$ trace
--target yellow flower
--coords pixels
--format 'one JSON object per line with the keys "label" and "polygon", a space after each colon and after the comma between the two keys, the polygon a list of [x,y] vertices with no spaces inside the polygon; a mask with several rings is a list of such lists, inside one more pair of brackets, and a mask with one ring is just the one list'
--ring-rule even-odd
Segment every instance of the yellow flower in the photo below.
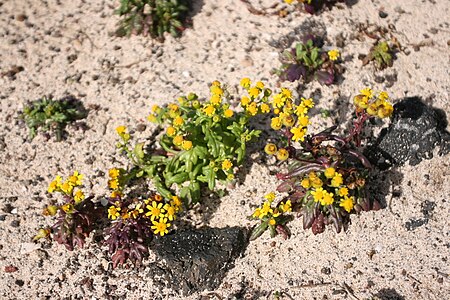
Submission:
{"label": "yellow flower", "polygon": [[256,102],[252,102],[251,104],[250,102],[250,106],[249,104],[246,109],[249,114],[253,116],[257,115],[258,109]]}
{"label": "yellow flower", "polygon": [[206,106],[203,110],[206,115],[212,117],[210,116],[214,115],[215,111],[215,107],[212,105],[206,105]]}
{"label": "yellow flower", "polygon": [[62,179],[59,175],[57,176],[56,176],[55,180],[54,180],[49,184],[48,191],[49,193],[53,193],[56,189],[58,189],[61,183]]}
{"label": "yellow flower", "polygon": [[322,187],[323,183],[321,179],[317,177],[316,177],[312,179],[311,180],[311,186],[315,188],[317,188]]}
{"label": "yellow flower", "polygon": [[151,221],[154,221],[155,218],[164,218],[164,214],[165,210],[163,207],[163,203],[161,202],[152,201],[152,205],[147,205],[146,207],[149,211],[144,215],[149,216],[150,216]]}
{"label": "yellow flower", "polygon": [[131,211],[131,215],[133,218],[137,218],[140,214],[143,214],[144,210],[143,211],[142,205],[140,202],[139,205],[138,203],[132,212]]}
{"label": "yellow flower", "polygon": [[360,89],[360,94],[364,96],[365,96],[370,99],[371,98],[373,97],[373,90],[369,88],[365,88],[361,90]]}
{"label": "yellow flower", "polygon": [[268,104],[264,103],[262,103],[260,107],[262,113],[268,113],[270,112],[270,108]]}
{"label": "yellow flower", "polygon": [[164,209],[166,210],[166,214],[165,216],[170,220],[168,221],[173,221],[176,217],[177,207],[169,204],[165,204],[164,207]]}
{"label": "yellow flower", "polygon": [[310,188],[311,184],[310,180],[308,178],[304,178],[301,182],[302,183],[300,183],[302,187],[306,189]]}
{"label": "yellow flower", "polygon": [[292,210],[292,205],[291,200],[288,200],[284,203],[280,203],[280,208],[282,212],[291,212]]}
{"label": "yellow flower", "polygon": [[166,131],[166,134],[170,137],[172,137],[176,135],[177,131],[174,127],[170,126],[169,126]]}
{"label": "yellow flower", "polygon": [[220,96],[219,97],[223,95],[223,91],[220,87],[216,85],[212,85],[210,89],[211,93],[214,95]]}
{"label": "yellow flower", "polygon": [[114,206],[110,206],[110,208],[108,210],[108,218],[112,219],[113,220],[118,219],[116,218],[120,216],[120,212],[121,208],[119,207]]}
{"label": "yellow flower", "polygon": [[315,190],[311,192],[311,196],[312,195],[315,202],[318,202],[322,200],[326,191],[322,190],[324,189],[320,187],[321,188],[316,188]]}
{"label": "yellow flower", "polygon": [[46,216],[53,216],[57,213],[58,207],[53,205],[51,205],[47,207],[43,210],[43,215]]}
{"label": "yellow flower", "polygon": [[108,185],[110,189],[114,189],[114,190],[119,188],[119,182],[117,178],[116,179],[112,179],[108,181]]}
{"label": "yellow flower", "polygon": [[338,187],[343,183],[343,179],[341,174],[337,173],[336,173],[333,178],[331,182],[331,186],[334,187]]}
{"label": "yellow flower", "polygon": [[182,148],[185,150],[189,150],[191,149],[193,145],[191,141],[187,140],[184,140],[182,143]]}
{"label": "yellow flower", "polygon": [[73,185],[72,185],[67,181],[65,182],[61,185],[60,184],[60,188],[66,195],[70,195],[72,193],[73,189]]}
{"label": "yellow flower", "polygon": [[154,112],[155,113],[159,113],[161,109],[158,105],[153,105],[151,109],[153,113]]}
{"label": "yellow flower", "polygon": [[325,192],[323,193],[323,197],[320,201],[322,206],[323,205],[324,206],[333,204],[334,200],[333,195],[333,193]]}
{"label": "yellow flower", "polygon": [[110,169],[108,173],[109,173],[109,177],[113,179],[118,178],[120,174],[120,170],[116,168],[111,168],[113,169]]}
{"label": "yellow flower", "polygon": [[225,159],[222,163],[222,169],[225,171],[227,171],[232,168],[233,164],[232,163],[229,159]]}
{"label": "yellow flower", "polygon": [[342,196],[347,196],[348,194],[348,188],[346,187],[342,187],[341,189],[340,187],[338,194],[339,192],[339,196],[344,197]]}
{"label": "yellow flower", "polygon": [[337,60],[340,55],[340,54],[339,50],[335,49],[328,51],[328,55],[330,60],[335,61]]}
{"label": "yellow flower", "polygon": [[162,201],[163,199],[163,197],[161,195],[157,194],[155,195],[154,196],[154,200],[158,202]]}
{"label": "yellow flower", "polygon": [[350,213],[354,206],[354,197],[343,196],[345,197],[341,199],[339,206],[344,208],[348,213]]}
{"label": "yellow flower", "polygon": [[221,96],[215,94],[213,95],[212,95],[210,99],[210,103],[216,106],[220,104],[222,101]]}
{"label": "yellow flower", "polygon": [[386,102],[382,105],[380,106],[377,112],[377,114],[379,118],[383,118],[391,116],[393,112],[393,107],[390,103]]}
{"label": "yellow flower", "polygon": [[149,121],[153,123],[155,123],[157,120],[156,116],[152,114],[148,116],[147,119]]}
{"label": "yellow flower", "polygon": [[273,213],[273,208],[272,210],[270,202],[266,201],[263,205],[260,210],[260,213],[259,218],[261,219],[263,218],[270,213],[270,214]]}
{"label": "yellow flower", "polygon": [[292,127],[294,125],[295,121],[295,120],[291,115],[287,115],[283,117],[282,120],[283,125],[287,127]]}
{"label": "yellow flower", "polygon": [[303,116],[308,112],[308,108],[302,105],[298,105],[295,109],[294,112],[298,117]]}
{"label": "yellow flower", "polygon": [[248,78],[242,78],[240,82],[240,85],[245,88],[246,88],[246,89],[250,87],[251,83],[251,80]]}
{"label": "yellow flower", "polygon": [[366,111],[369,115],[373,116],[377,115],[378,105],[377,107],[376,103],[374,103],[370,104],[367,108]]}
{"label": "yellow flower", "polygon": [[288,4],[293,4],[291,3],[295,0],[284,0],[284,2]]}
{"label": "yellow flower", "polygon": [[263,197],[266,199],[271,203],[272,202],[275,200],[276,196],[274,192],[271,192],[267,194]]}
{"label": "yellow flower", "polygon": [[264,149],[267,154],[272,155],[276,153],[277,151],[277,147],[276,145],[272,143],[268,143],[265,147]]}
{"label": "yellow flower", "polygon": [[273,218],[272,217],[269,221],[269,225],[273,226],[276,225],[276,220]]}
{"label": "yellow flower", "polygon": [[309,123],[309,117],[307,116],[301,115],[303,116],[299,116],[298,121],[301,126],[306,127]]}
{"label": "yellow flower", "polygon": [[261,90],[264,88],[264,83],[260,81],[258,81],[255,85],[255,87]]}
{"label": "yellow flower", "polygon": [[177,196],[172,196],[172,199],[171,204],[178,208],[180,208],[182,205],[181,199]]}
{"label": "yellow flower", "polygon": [[78,173],[78,171],[74,171],[73,175],[69,177],[68,181],[69,183],[70,184],[74,186],[78,186],[82,184],[83,175]]}
{"label": "yellow flower", "polygon": [[272,99],[272,104],[274,108],[280,108],[284,105],[286,100],[281,93],[279,94],[275,94]]}
{"label": "yellow flower", "polygon": [[283,148],[281,148],[277,151],[276,155],[277,159],[281,161],[282,161],[286,160],[289,156],[289,154],[287,150]]}
{"label": "yellow flower", "polygon": [[183,136],[179,135],[178,135],[174,137],[173,140],[173,144],[177,146],[181,146],[184,140]]}
{"label": "yellow flower", "polygon": [[61,208],[64,212],[68,213],[72,213],[74,208],[72,204],[68,203],[66,204],[61,206]]}
{"label": "yellow flower", "polygon": [[227,175],[227,180],[230,181],[234,180],[235,177],[234,174],[230,173],[228,174]]}
{"label": "yellow flower", "polygon": [[314,103],[312,99],[313,98],[310,98],[306,99],[302,97],[301,100],[301,105],[307,108],[311,108],[314,107]]}
{"label": "yellow flower", "polygon": [[168,103],[168,108],[173,112],[177,112],[179,110],[179,106],[178,105],[174,103],[170,103],[169,105]]}
{"label": "yellow flower", "polygon": [[166,228],[170,227],[170,223],[167,223],[167,218],[162,218],[158,221],[160,222],[154,221],[152,219],[152,224],[154,225],[150,228],[154,230],[154,234],[160,234],[160,236],[163,236],[168,233],[168,229]]}
{"label": "yellow flower", "polygon": [[326,168],[324,172],[325,177],[328,178],[333,178],[335,174],[336,173],[334,168],[332,167],[328,167],[330,168]]}
{"label": "yellow flower", "polygon": [[234,112],[230,109],[226,109],[223,114],[225,116],[223,117],[229,118],[233,116]]}
{"label": "yellow flower", "polygon": [[379,93],[378,98],[379,99],[383,101],[386,101],[389,97],[388,93],[385,91],[383,91]]}
{"label": "yellow flower", "polygon": [[290,130],[290,131],[293,135],[292,140],[295,141],[304,141],[304,137],[306,133],[306,129],[305,128],[295,127]]}
{"label": "yellow flower", "polygon": [[258,96],[261,91],[257,87],[253,87],[248,90],[248,95],[249,93],[250,97],[255,98]]}
{"label": "yellow flower", "polygon": [[184,124],[184,120],[181,116],[177,116],[173,121],[173,124],[175,127],[179,127],[183,125]]}
{"label": "yellow flower", "polygon": [[75,193],[74,198],[75,203],[77,204],[84,200],[85,199],[85,195],[84,194],[81,190],[77,190]]}
{"label": "yellow flower", "polygon": [[127,127],[125,126],[119,126],[116,128],[116,132],[120,135],[126,134],[125,133],[127,129]]}
{"label": "yellow flower", "polygon": [[280,130],[282,126],[282,121],[280,117],[275,117],[271,119],[271,128],[275,130]]}
{"label": "yellow flower", "polygon": [[110,198],[120,198],[122,195],[123,194],[119,191],[113,191],[110,196]]}
{"label": "yellow flower", "polygon": [[250,102],[251,100],[247,97],[245,96],[244,95],[241,99],[240,103],[242,107],[243,107],[247,106]]}
{"label": "yellow flower", "polygon": [[291,99],[292,97],[292,93],[289,89],[285,88],[281,88],[282,91],[281,92],[282,96],[288,99]]}
{"label": "yellow flower", "polygon": [[253,218],[259,218],[261,214],[261,208],[256,208],[256,209],[252,215]]}

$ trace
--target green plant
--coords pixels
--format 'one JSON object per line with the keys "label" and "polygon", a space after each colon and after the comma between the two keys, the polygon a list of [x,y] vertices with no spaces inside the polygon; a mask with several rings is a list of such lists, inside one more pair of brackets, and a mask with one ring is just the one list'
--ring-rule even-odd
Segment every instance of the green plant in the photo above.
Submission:
{"label": "green plant", "polygon": [[377,68],[381,70],[392,66],[393,62],[393,52],[387,41],[379,41],[373,46],[372,46],[370,50],[368,55],[363,59],[363,65],[367,64],[371,61],[375,61],[376,65]]}
{"label": "green plant", "polygon": [[292,81],[301,80],[304,82],[308,82],[315,79],[324,84],[329,85],[335,81],[335,75],[340,73],[341,69],[337,67],[338,59],[340,55],[339,51],[335,49],[327,52],[322,49],[321,45],[322,43],[320,39],[312,36],[308,36],[304,38],[304,42],[297,43],[294,49],[285,50],[282,54],[280,59],[283,65],[278,69],[272,71],[279,76],[281,81]]}
{"label": "green plant", "polygon": [[[393,106],[388,102],[388,96],[386,92],[380,92],[377,96],[371,89],[365,88],[354,99],[356,117],[350,130],[346,136],[340,136],[333,133],[338,127],[334,126],[316,134],[308,134],[309,117],[308,112],[314,105],[312,99],[302,98],[299,104],[294,104],[291,96],[283,99],[271,99],[277,116],[272,119],[272,128],[280,131],[282,148],[272,143],[266,145],[265,150],[267,154],[276,156],[279,161],[290,160],[288,172],[280,172],[276,175],[278,179],[283,181],[277,188],[278,192],[289,193],[279,203],[273,203],[274,195],[253,213],[252,218],[261,220],[261,224],[256,226],[252,234],[252,238],[258,238],[268,227],[273,235],[280,233],[287,237],[286,219],[285,214],[292,203],[292,210],[298,212],[303,218],[303,229],[311,228],[314,234],[323,232],[326,224],[334,224],[337,232],[348,227],[351,213],[357,213],[361,211],[376,210],[380,208],[378,201],[369,197],[366,190],[366,182],[371,168],[371,164],[358,149],[361,145],[361,135],[365,122],[372,117],[386,118],[393,113]],[[287,91],[284,95],[291,95]],[[294,147],[300,144],[300,148]]]}
{"label": "green plant", "polygon": [[164,32],[168,32],[174,36],[178,36],[180,32],[184,30],[183,23],[185,21],[188,10],[188,0],[120,0],[120,6],[115,12],[123,18],[119,23],[117,34],[120,36],[135,34],[149,35],[154,38],[164,39]]}
{"label": "green plant", "polygon": [[43,214],[47,216],[54,216],[58,214],[56,223],[50,228],[44,228],[40,229],[38,235],[35,236],[35,240],[53,235],[53,239],[62,244],[70,251],[74,249],[74,246],[83,247],[86,239],[95,228],[95,222],[101,214],[102,209],[92,201],[92,197],[86,197],[83,191],[79,188],[82,184],[83,175],[76,171],[63,182],[62,178],[59,176],[49,184],[48,193],[59,193],[63,196],[64,204],[55,205],[51,205],[45,208]]}
{"label": "green plant", "polygon": [[62,140],[66,125],[68,124],[84,118],[87,116],[87,111],[83,106],[81,102],[72,97],[67,97],[60,100],[54,100],[50,98],[44,97],[36,101],[29,103],[24,109],[20,116],[25,122],[30,131],[30,137],[34,138],[39,130],[43,132],[54,132],[58,141]]}
{"label": "green plant", "polygon": [[[248,129],[249,118],[258,113],[258,107],[251,106],[250,111],[244,112],[234,112],[226,102],[228,97],[219,82],[215,81],[211,86],[211,96],[209,101],[199,101],[198,96],[192,93],[178,99],[178,104],[172,103],[164,107],[154,106],[152,114],[148,117],[150,121],[165,125],[165,133],[158,140],[158,147],[148,148],[142,143],[131,144],[131,137],[123,125],[116,129],[122,141],[118,144],[119,149],[128,156],[132,164],[127,176],[136,178],[143,177],[151,179],[158,192],[168,199],[178,192],[187,205],[198,202],[200,198],[201,187],[204,183],[212,192],[216,187],[218,181],[226,182],[234,180],[234,169],[242,164],[246,151],[246,143],[259,135],[259,131]],[[175,185],[178,189],[174,190]]]}
{"label": "green plant", "polygon": [[104,207],[98,202],[92,202],[93,196],[86,197],[81,188],[83,176],[76,171],[65,181],[59,176],[51,182],[48,188],[48,193],[60,193],[63,197],[63,203],[50,205],[45,208],[43,214],[47,216],[56,216],[56,222],[50,227],[40,229],[34,239],[50,238],[65,246],[71,252],[75,246],[83,248],[87,237],[95,231],[103,238],[102,242],[108,246],[108,251],[111,256],[114,268],[129,261],[135,264],[139,264],[148,252],[148,244],[155,235],[163,236],[168,233],[171,222],[175,220],[181,208],[181,200],[175,196],[170,200],[164,199],[161,195],[151,192],[146,196],[134,196],[133,192],[127,190],[127,180],[124,176],[124,170],[112,169],[109,172],[110,179],[107,183],[112,190],[111,196],[105,198],[106,202]]}

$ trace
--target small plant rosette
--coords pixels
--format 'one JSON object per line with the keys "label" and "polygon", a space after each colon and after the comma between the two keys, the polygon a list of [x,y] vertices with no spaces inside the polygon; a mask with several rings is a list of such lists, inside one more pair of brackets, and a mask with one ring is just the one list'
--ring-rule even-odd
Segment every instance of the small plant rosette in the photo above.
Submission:
{"label": "small plant rosette", "polygon": [[332,49],[328,51],[321,47],[319,39],[312,36],[306,36],[303,41],[296,44],[295,48],[289,50],[285,50],[281,55],[280,59],[282,63],[281,67],[272,71],[274,74],[278,75],[281,81],[288,81],[292,82],[299,80],[303,83],[307,83],[313,80],[317,80],[322,84],[329,85],[335,82],[336,78],[336,75],[342,73],[342,69],[339,65],[340,52],[336,49]]}

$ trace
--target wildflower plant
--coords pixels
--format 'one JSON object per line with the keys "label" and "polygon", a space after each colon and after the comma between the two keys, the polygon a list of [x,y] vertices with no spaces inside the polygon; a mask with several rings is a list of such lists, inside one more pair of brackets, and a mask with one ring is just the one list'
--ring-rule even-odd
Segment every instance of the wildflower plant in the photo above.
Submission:
{"label": "wildflower plant", "polygon": [[388,45],[390,44],[386,41],[377,41],[374,46],[372,46],[370,50],[368,55],[363,59],[363,65],[367,65],[370,61],[374,61],[377,69],[381,70],[392,66],[393,62],[393,49]]}
{"label": "wildflower plant", "polygon": [[284,0],[285,3],[290,4],[294,4],[301,7],[307,12],[311,14],[313,14],[320,10],[324,6],[330,6],[338,2],[344,2],[344,0]]}
{"label": "wildflower plant", "polygon": [[41,228],[34,239],[37,240],[46,237],[51,237],[59,243],[64,245],[68,250],[72,251],[76,245],[82,249],[86,239],[95,228],[95,222],[101,214],[102,209],[92,201],[93,196],[86,197],[81,188],[83,176],[76,171],[64,181],[59,175],[51,182],[48,188],[48,193],[57,193],[61,195],[63,199],[63,203],[54,205],[50,205],[43,210],[43,215],[48,216],[53,216],[57,215],[55,224],[49,228]]}
{"label": "wildflower plant", "polygon": [[105,242],[108,246],[108,250],[112,257],[113,267],[124,264],[128,259],[136,265],[140,263],[145,255],[148,253],[148,245],[154,236],[163,236],[167,234],[179,211],[181,211],[181,201],[176,195],[169,200],[156,193],[152,193],[147,197],[133,197],[124,193],[125,185],[124,187],[122,177],[124,170],[114,168],[109,171],[110,181],[109,179],[108,184],[112,192],[108,199],[107,212],[110,221],[109,225],[105,230],[106,238]]}
{"label": "wildflower plant", "polygon": [[208,189],[212,191],[216,188],[217,181],[226,182],[234,180],[236,168],[242,164],[246,151],[246,144],[259,134],[259,130],[249,130],[248,123],[250,118],[258,113],[258,107],[251,104],[245,112],[237,112],[231,109],[226,92],[218,81],[214,81],[210,87],[211,95],[207,101],[201,101],[195,93],[178,98],[178,103],[171,103],[163,107],[154,106],[148,120],[164,126],[165,132],[158,140],[159,147],[152,149],[145,148],[143,143],[138,143],[132,146],[131,138],[125,127],[119,127],[117,131],[122,141],[117,145],[121,151],[127,154],[133,165],[126,176],[137,177],[145,177],[151,179],[158,192],[166,199],[171,199],[177,192],[187,205],[198,202],[200,198],[202,185],[207,185]]}
{"label": "wildflower plant", "polygon": [[[295,104],[291,96],[280,101],[275,97],[271,99],[274,116],[271,122],[272,128],[280,132],[281,138],[281,146],[269,142],[264,149],[267,154],[275,156],[280,161],[289,160],[288,172],[280,172],[276,175],[278,179],[283,181],[277,188],[278,192],[289,193],[282,201],[284,206],[289,200],[293,210],[303,217],[303,229],[311,229],[314,234],[323,233],[326,224],[333,224],[337,232],[347,228],[350,220],[350,214],[379,209],[380,205],[377,200],[369,198],[366,188],[366,184],[371,167],[370,163],[359,150],[361,143],[361,135],[366,121],[371,118],[387,118],[393,113],[393,107],[388,101],[389,95],[385,92],[375,93],[369,88],[365,88],[354,98],[355,112],[355,118],[351,128],[347,135],[341,136],[334,133],[338,126],[334,126],[316,134],[308,133],[309,117],[309,109],[314,106],[312,99],[301,98],[300,104]],[[262,211],[267,212],[266,217],[261,219],[261,224],[254,229],[252,237],[257,237],[268,228],[267,218],[273,218],[277,206],[271,207],[267,201],[253,213],[253,217],[259,218]],[[271,229],[272,236],[279,229],[285,228],[285,223],[276,223],[276,219],[272,223],[282,225]],[[290,93],[285,90],[285,95]]]}
{"label": "wildflower plant", "polygon": [[46,133],[49,132],[55,134],[57,141],[61,141],[67,125],[76,121],[84,118],[87,116],[87,112],[79,101],[71,97],[67,97],[60,100],[54,100],[51,98],[44,97],[40,99],[30,103],[25,107],[20,117],[24,120],[30,131],[30,137],[34,138],[39,131]]}
{"label": "wildflower plant", "polygon": [[338,67],[340,52],[336,48],[326,52],[320,45],[321,44],[320,40],[311,36],[309,36],[304,39],[306,41],[297,43],[295,48],[283,52],[280,58],[282,64],[280,68],[272,71],[279,76],[281,81],[288,81],[293,82],[297,80],[300,80],[305,83],[309,82],[314,79],[318,80],[320,83],[328,85],[333,83],[337,74],[341,73],[341,68]]}
{"label": "wildflower plant", "polygon": [[176,37],[185,29],[183,24],[187,15],[189,1],[185,0],[120,0],[120,6],[115,13],[124,18],[120,22],[116,33],[121,36],[135,34],[142,34],[145,36],[149,35],[153,38],[163,39],[165,31]]}

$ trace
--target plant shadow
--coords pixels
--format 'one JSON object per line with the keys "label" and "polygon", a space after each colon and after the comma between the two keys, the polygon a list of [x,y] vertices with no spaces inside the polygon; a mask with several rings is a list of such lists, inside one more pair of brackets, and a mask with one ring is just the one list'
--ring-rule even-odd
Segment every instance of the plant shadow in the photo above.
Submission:
{"label": "plant shadow", "polygon": [[404,300],[405,298],[405,297],[401,295],[394,289],[390,288],[385,288],[387,289],[381,289],[377,294],[373,295],[378,298],[375,299],[386,300]]}

